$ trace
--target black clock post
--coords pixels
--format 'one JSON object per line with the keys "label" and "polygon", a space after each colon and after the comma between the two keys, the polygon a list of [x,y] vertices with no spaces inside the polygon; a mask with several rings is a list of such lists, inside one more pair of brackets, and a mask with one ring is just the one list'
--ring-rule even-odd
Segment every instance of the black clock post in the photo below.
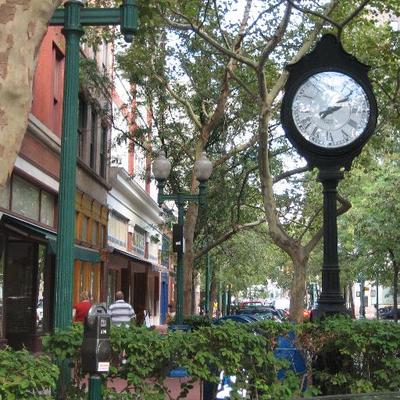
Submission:
{"label": "black clock post", "polygon": [[344,170],[350,170],[353,159],[358,155],[375,130],[377,117],[377,104],[367,75],[370,68],[345,51],[340,43],[334,35],[326,34],[320,40],[313,51],[294,64],[287,66],[289,77],[285,87],[285,93],[282,101],[281,116],[282,125],[289,140],[298,151],[306,159],[310,169],[315,167],[319,168],[318,180],[323,184],[323,213],[324,253],[322,271],[322,291],[318,300],[317,317],[346,312],[344,299],[341,293],[338,256],[337,207],[337,188],[339,181],[343,178]]}

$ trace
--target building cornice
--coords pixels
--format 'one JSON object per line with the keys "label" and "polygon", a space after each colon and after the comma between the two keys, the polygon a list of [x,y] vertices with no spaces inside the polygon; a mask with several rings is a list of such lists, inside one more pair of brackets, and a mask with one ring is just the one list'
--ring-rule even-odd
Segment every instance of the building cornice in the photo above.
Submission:
{"label": "building cornice", "polygon": [[133,209],[143,212],[146,216],[157,224],[159,224],[163,222],[158,205],[144,189],[136,182],[132,178],[127,172],[126,170],[120,167],[110,167],[110,182],[113,188],[122,192],[129,198]]}

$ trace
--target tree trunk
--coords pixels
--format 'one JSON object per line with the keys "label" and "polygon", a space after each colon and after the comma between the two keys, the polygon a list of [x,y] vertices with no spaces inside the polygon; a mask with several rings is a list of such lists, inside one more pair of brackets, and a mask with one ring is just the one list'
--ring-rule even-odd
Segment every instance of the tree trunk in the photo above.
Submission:
{"label": "tree trunk", "polygon": [[299,323],[303,322],[303,318],[304,300],[306,292],[306,268],[308,260],[308,257],[301,254],[301,251],[297,251],[294,257],[292,257],[293,263],[293,278],[291,286],[290,311],[290,319],[295,322]]}
{"label": "tree trunk", "polygon": [[33,77],[36,65],[38,50],[47,28],[48,22],[57,6],[61,4],[61,0],[0,0],[0,97],[1,101],[0,108],[0,186],[5,184],[12,171],[16,157],[26,130],[28,117],[31,106]]}
{"label": "tree trunk", "polygon": [[192,286],[193,276],[194,254],[193,241],[194,243],[194,232],[196,224],[198,211],[196,204],[189,204],[186,214],[184,230],[185,247],[184,262],[184,300],[183,311],[184,315],[190,315],[192,311]]}
{"label": "tree trunk", "polygon": [[208,315],[211,317],[213,316],[213,308],[217,298],[217,288],[216,279],[215,268],[212,268],[210,280],[211,280],[210,287],[210,306]]}
{"label": "tree trunk", "polygon": [[348,285],[349,300],[351,313],[351,317],[354,318],[355,318],[355,308],[353,294],[352,288],[352,284],[350,282]]}
{"label": "tree trunk", "polygon": [[193,278],[192,283],[192,300],[191,315],[195,315],[199,314],[200,306],[201,291],[200,276],[200,272],[196,269],[194,269],[192,275]]}

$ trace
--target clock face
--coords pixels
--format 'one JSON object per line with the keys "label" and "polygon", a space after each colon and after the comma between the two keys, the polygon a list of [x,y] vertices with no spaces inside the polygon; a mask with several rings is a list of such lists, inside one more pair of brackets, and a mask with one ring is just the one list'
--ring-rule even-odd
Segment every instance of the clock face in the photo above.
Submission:
{"label": "clock face", "polygon": [[292,114],[293,120],[299,132],[306,140],[315,145],[324,148],[340,148],[353,142],[365,131],[370,117],[370,103],[364,90],[358,82],[346,74],[332,71],[327,71],[314,74],[304,81],[297,90],[292,103]]}

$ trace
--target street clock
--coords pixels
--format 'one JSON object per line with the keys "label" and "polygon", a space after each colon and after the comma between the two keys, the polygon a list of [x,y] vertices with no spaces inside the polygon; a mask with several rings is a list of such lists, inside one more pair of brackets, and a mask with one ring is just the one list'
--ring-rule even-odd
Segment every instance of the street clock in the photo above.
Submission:
{"label": "street clock", "polygon": [[288,66],[289,75],[285,88],[281,111],[281,121],[287,137],[292,144],[307,161],[310,168],[316,167],[319,169],[318,180],[322,183],[324,200],[323,225],[324,244],[322,274],[322,290],[318,300],[318,305],[313,316],[322,318],[330,314],[347,313],[340,283],[339,264],[337,246],[337,185],[343,177],[343,168],[349,170],[353,160],[360,152],[375,130],[377,118],[377,104],[367,75],[370,68],[345,51],[335,36],[326,33],[320,40],[313,51],[305,56],[296,63]]}
{"label": "street clock", "polygon": [[339,41],[332,34],[325,34],[318,43],[313,51],[294,64],[288,65],[289,76],[285,88],[285,92],[282,103],[281,116],[282,125],[289,140],[301,155],[305,157],[311,168],[315,166],[319,168],[337,166],[349,169],[352,161],[360,152],[362,148],[375,130],[377,117],[377,104],[368,77],[368,66],[360,62],[356,58],[344,51]]}

